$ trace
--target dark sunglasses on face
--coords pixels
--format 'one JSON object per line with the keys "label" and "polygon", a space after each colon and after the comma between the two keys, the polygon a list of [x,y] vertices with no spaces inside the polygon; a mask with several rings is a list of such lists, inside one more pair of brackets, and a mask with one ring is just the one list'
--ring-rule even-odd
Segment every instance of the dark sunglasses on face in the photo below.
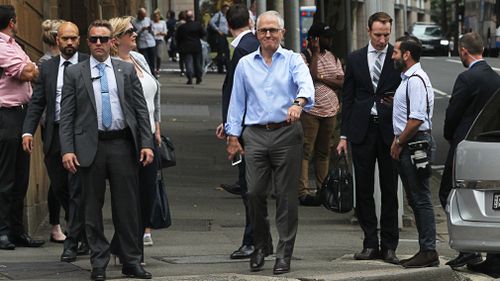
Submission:
{"label": "dark sunglasses on face", "polygon": [[108,36],[92,36],[88,38],[89,42],[96,44],[99,39],[100,43],[107,43],[109,41],[110,37]]}
{"label": "dark sunglasses on face", "polygon": [[126,35],[131,36],[135,31],[136,33],[136,29],[132,27],[133,28],[130,28],[124,31],[119,34],[118,33],[118,37],[123,36],[121,35]]}

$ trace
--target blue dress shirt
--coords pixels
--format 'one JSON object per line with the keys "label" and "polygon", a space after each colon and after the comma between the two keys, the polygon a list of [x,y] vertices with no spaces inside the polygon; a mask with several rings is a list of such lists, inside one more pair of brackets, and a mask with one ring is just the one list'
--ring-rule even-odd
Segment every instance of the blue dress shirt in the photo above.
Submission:
{"label": "blue dress shirt", "polygon": [[304,98],[308,101],[304,106],[304,110],[309,111],[314,106],[314,85],[309,71],[300,54],[284,49],[280,46],[273,55],[271,67],[267,65],[260,53],[260,47],[255,51],[240,59],[235,71],[234,80],[225,131],[227,135],[240,136],[244,125],[248,126],[260,124],[278,123],[286,121],[288,109],[296,98]]}

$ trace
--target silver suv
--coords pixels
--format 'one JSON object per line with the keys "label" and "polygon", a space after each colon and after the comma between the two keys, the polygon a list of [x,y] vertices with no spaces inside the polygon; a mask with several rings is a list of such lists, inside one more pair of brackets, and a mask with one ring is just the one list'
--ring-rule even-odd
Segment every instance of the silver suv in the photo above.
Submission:
{"label": "silver suv", "polygon": [[454,167],[454,181],[457,188],[452,190],[448,198],[447,210],[450,241],[450,247],[461,252],[500,252],[500,118],[499,114],[500,108],[500,89],[492,97],[475,120],[464,141],[459,144],[456,151]]}

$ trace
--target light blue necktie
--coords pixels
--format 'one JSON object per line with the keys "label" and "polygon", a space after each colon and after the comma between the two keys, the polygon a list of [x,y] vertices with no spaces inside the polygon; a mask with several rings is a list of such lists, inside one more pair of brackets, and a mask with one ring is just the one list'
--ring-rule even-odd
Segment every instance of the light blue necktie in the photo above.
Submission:
{"label": "light blue necktie", "polygon": [[105,69],[106,67],[107,66],[103,63],[99,63],[97,66],[99,70],[99,72],[101,89],[102,113],[101,111],[102,120],[102,124],[105,129],[109,129],[111,127],[112,121],[112,115],[110,99],[109,95],[108,82]]}

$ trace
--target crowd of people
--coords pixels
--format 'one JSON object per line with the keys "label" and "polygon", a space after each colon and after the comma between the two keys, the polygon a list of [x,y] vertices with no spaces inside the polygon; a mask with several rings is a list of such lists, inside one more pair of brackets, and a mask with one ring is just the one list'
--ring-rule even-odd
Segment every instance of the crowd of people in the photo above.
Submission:
{"label": "crowd of people", "polygon": [[[229,46],[218,46],[218,71],[226,74],[222,89],[222,123],[216,128],[216,136],[227,141],[228,160],[243,159],[238,165],[240,194],[245,207],[245,229],[241,245],[230,255],[231,259],[249,259],[250,271],[262,271],[267,256],[275,253],[274,275],[290,272],[298,224],[298,205],[317,206],[321,203],[313,191],[323,185],[329,170],[331,152],[352,155],[356,186],[356,215],[364,235],[361,251],[353,255],[355,260],[379,260],[409,268],[438,266],[439,258],[436,248],[436,228],[429,184],[433,140],[431,136],[434,94],[430,79],[420,64],[422,44],[416,37],[406,35],[389,44],[393,19],[385,12],[374,13],[368,20],[369,44],[349,54],[345,67],[333,52],[334,32],[324,23],[313,23],[307,35],[307,48],[300,54],[280,46],[286,32],[283,19],[277,11],[265,11],[254,21],[245,4],[223,6],[211,19],[209,24],[223,42],[232,34],[233,57],[229,58]],[[60,261],[73,262],[81,255],[90,255],[91,280],[106,280],[106,268],[113,254],[122,265],[122,273],[131,278],[151,279],[152,275],[144,269],[144,246],[153,245],[150,217],[157,179],[161,113],[159,74],[163,49],[168,45],[171,61],[178,60],[189,84],[202,82],[201,55],[201,38],[206,36],[206,29],[195,19],[192,11],[181,11],[176,22],[174,12],[169,12],[166,23],[157,9],[149,19],[145,8],[138,9],[136,18],[126,16],[91,22],[87,33],[88,55],[78,51],[80,42],[79,27],[70,21],[50,20],[42,22],[43,39],[48,51],[35,65],[16,41],[17,19],[14,6],[0,5],[0,160],[0,250],[13,250],[17,247],[41,247],[45,241],[32,239],[23,227],[23,201],[28,187],[30,155],[34,148],[33,135],[41,124],[45,163],[50,181],[48,200],[51,229],[50,241],[64,244]],[[483,43],[478,33],[463,34],[458,45],[460,58],[467,70],[457,78],[446,114],[445,135],[451,145],[441,185],[440,198],[444,206],[452,185],[450,172],[456,146],[488,99],[500,86],[500,78],[482,58]],[[398,173],[401,177],[418,230],[419,251],[409,259],[399,260],[396,253],[399,240],[397,186]],[[454,268],[467,265],[472,270],[498,276],[499,255],[492,253],[483,261],[480,253],[461,253],[447,264]],[[115,233],[110,243],[105,237],[102,216],[107,179],[109,183]],[[277,244],[274,248],[267,211],[267,199],[271,192],[276,200]],[[381,197],[380,231],[373,198],[375,163],[378,163]],[[316,189],[309,187],[309,162],[314,159]],[[335,148],[332,135],[341,111],[340,138]],[[66,233],[62,232],[59,220],[61,207],[65,211]]]}

